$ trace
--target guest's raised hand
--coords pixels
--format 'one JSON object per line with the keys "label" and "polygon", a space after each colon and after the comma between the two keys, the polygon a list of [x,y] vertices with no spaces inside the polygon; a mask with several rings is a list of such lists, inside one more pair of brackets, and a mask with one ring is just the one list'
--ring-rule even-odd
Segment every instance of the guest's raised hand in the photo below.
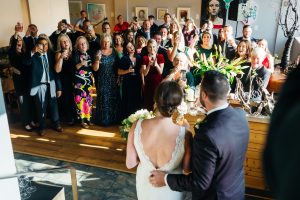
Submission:
{"label": "guest's raised hand", "polygon": [[152,171],[150,176],[149,179],[150,183],[155,187],[162,187],[166,185],[164,179],[164,178],[166,174],[167,173],[157,170],[153,170],[155,171]]}

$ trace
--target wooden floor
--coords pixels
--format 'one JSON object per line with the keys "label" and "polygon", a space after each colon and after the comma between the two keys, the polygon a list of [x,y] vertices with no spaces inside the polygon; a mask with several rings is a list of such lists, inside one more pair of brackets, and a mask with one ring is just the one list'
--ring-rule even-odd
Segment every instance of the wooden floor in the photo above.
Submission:
{"label": "wooden floor", "polygon": [[107,127],[93,126],[89,129],[82,129],[79,125],[71,126],[63,126],[64,130],[63,134],[50,129],[45,130],[46,135],[42,137],[37,136],[36,132],[28,132],[23,129],[20,124],[10,124],[11,136],[14,151],[27,154],[40,156],[62,160],[99,167],[126,172],[135,172],[135,170],[128,170],[125,165],[126,147],[126,141],[120,137],[118,127],[116,126]]}

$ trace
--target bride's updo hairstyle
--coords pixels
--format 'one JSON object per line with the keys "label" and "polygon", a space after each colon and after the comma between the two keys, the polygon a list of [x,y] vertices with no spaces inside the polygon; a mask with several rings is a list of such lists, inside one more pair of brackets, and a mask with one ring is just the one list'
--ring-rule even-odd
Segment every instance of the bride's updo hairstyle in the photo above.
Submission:
{"label": "bride's updo hairstyle", "polygon": [[161,115],[165,117],[170,117],[177,108],[181,103],[183,97],[183,93],[181,88],[177,82],[173,81],[162,81],[156,90],[154,98],[157,108]]}

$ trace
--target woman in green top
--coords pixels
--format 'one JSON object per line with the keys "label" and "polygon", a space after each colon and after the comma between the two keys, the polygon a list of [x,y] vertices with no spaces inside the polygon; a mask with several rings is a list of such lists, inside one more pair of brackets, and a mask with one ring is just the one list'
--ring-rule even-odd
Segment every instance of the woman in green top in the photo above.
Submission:
{"label": "woman in green top", "polygon": [[214,49],[211,44],[211,34],[208,32],[207,31],[203,32],[200,42],[201,40],[202,42],[202,44],[198,45],[197,46],[198,53],[203,56],[205,55],[207,59],[209,57],[211,53],[214,54]]}

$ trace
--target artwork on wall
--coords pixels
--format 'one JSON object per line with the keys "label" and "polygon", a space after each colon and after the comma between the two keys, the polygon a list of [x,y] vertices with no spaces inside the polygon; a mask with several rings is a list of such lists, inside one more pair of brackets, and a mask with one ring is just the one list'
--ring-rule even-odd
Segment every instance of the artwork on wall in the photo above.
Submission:
{"label": "artwork on wall", "polygon": [[226,13],[225,4],[223,0],[202,0],[201,11],[201,21],[206,20],[211,20],[213,23],[213,28],[216,29],[221,29],[223,25],[223,19],[227,18],[226,17]]}
{"label": "artwork on wall", "polygon": [[164,18],[165,13],[168,13],[168,8],[157,8],[157,20],[163,20]]}
{"label": "artwork on wall", "polygon": [[190,17],[190,8],[188,8],[178,7],[177,10],[177,18],[180,24],[184,24],[186,19],[189,19]]}
{"label": "artwork on wall", "polygon": [[87,10],[88,18],[91,22],[92,24],[96,24],[103,20],[106,16],[105,4],[99,4],[87,3]]}
{"label": "artwork on wall", "polygon": [[245,24],[249,25],[256,21],[257,17],[258,9],[258,5],[253,1],[248,1],[245,3],[239,3],[238,8],[238,15],[237,19],[238,21],[242,21]]}
{"label": "artwork on wall", "polygon": [[80,1],[69,1],[69,8],[70,18],[70,22],[71,24],[75,24],[77,19],[79,19],[81,17],[80,12],[82,9],[82,2]]}
{"label": "artwork on wall", "polygon": [[144,22],[143,21],[148,19],[148,7],[136,7],[135,10],[135,16],[136,16],[138,21],[140,22]]}

